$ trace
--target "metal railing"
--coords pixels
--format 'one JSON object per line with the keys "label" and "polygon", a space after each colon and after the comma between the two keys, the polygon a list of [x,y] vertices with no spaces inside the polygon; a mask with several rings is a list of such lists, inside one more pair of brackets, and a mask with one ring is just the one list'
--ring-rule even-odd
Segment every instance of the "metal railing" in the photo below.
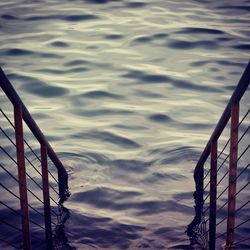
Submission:
{"label": "metal railing", "polygon": [[[201,155],[194,172],[195,188],[194,196],[195,202],[195,216],[192,222],[188,226],[187,233],[190,237],[193,244],[197,244],[204,249],[218,249],[222,247],[226,249],[242,248],[246,249],[250,249],[250,239],[249,235],[250,227],[250,203],[249,188],[250,184],[249,171],[250,161],[249,142],[250,137],[249,133],[250,129],[249,118],[250,109],[243,113],[240,119],[240,105],[243,95],[247,93],[250,80],[250,62],[249,62],[221,117],[204,150]],[[222,143],[221,150],[218,148]],[[247,99],[248,107],[250,103]]]}
{"label": "metal railing", "polygon": [[[0,248],[4,249],[9,247],[28,250],[32,248],[51,249],[56,248],[53,241],[57,227],[61,224],[63,207],[62,204],[69,197],[68,184],[68,175],[63,165],[32,117],[0,67],[0,85],[3,91],[2,98],[5,97],[10,106],[10,110],[4,110],[2,102],[0,109],[0,184],[1,191],[0,206]],[[37,146],[32,146],[28,139],[33,142]],[[56,171],[58,176],[55,177]]]}

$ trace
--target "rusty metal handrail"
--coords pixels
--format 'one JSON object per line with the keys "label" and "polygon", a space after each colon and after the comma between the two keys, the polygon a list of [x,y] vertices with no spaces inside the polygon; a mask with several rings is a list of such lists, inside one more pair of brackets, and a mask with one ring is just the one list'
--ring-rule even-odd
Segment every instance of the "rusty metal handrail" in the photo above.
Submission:
{"label": "rusty metal handrail", "polygon": [[[44,216],[46,239],[47,249],[53,249],[51,222],[51,212],[50,199],[60,206],[69,196],[68,185],[68,175],[66,170],[51,146],[48,142],[36,123],[23,103],[8,79],[2,69],[0,67],[0,86],[14,107],[14,126],[10,121],[6,115],[2,112],[15,131],[16,142],[14,143],[2,129],[0,129],[16,148],[16,157],[17,155],[16,163],[18,167],[18,179],[19,187],[20,197],[16,196],[20,200],[20,204],[22,221],[22,225],[23,245],[25,250],[31,249],[31,245],[29,223],[29,212],[29,207],[37,211],[28,203],[27,190],[42,202],[44,206]],[[24,148],[24,142],[32,150],[25,140],[23,133],[23,120],[40,144],[41,160],[40,159],[42,173],[40,174],[42,178],[43,202],[30,190],[27,187],[26,175],[37,184],[31,176],[26,172],[25,159],[34,167],[30,161],[26,158]],[[48,169],[48,157],[49,157],[57,169],[58,175],[58,185],[59,193],[55,192],[59,195],[59,203],[55,202],[50,196],[49,191],[50,186],[48,173],[50,174],[55,181],[56,179]],[[10,173],[1,164],[1,168],[5,170],[12,177]],[[7,208],[13,210],[10,207],[3,203]],[[12,192],[2,185],[10,193]],[[32,151],[37,156],[37,155]]]}
{"label": "rusty metal handrail", "polygon": [[[236,180],[237,160],[238,133],[239,121],[239,103],[241,99],[248,87],[250,82],[250,60],[241,78],[228,103],[220,119],[200,157],[197,163],[194,171],[195,189],[194,195],[195,203],[195,216],[192,222],[188,225],[187,234],[192,238],[195,226],[199,225],[201,222],[203,214],[203,206],[204,202],[210,195],[209,216],[209,249],[215,249],[216,215],[216,209],[217,181],[217,162],[218,158],[217,153],[217,142],[223,131],[231,118],[231,133],[229,141],[227,143],[230,141],[230,151],[229,155],[230,161],[228,173],[229,173],[229,194],[227,203],[228,205],[227,232],[227,239],[226,246],[229,250],[233,244],[234,218],[230,218],[232,213],[235,213]],[[206,186],[207,188],[210,183],[210,192],[204,201],[203,197],[204,191],[204,180],[208,175],[210,172],[210,181]],[[211,157],[211,168],[204,178],[204,165],[210,155]]]}
{"label": "rusty metal handrail", "polygon": [[211,147],[210,146],[212,141],[217,141],[227,124],[231,116],[231,110],[232,104],[240,101],[245,92],[249,85],[250,81],[250,60],[239,82],[230,99],[220,119],[217,124],[217,125],[212,134],[207,144],[200,157],[195,169],[195,172],[199,171],[199,168],[204,164],[208,157],[211,151]]}
{"label": "rusty metal handrail", "polygon": [[55,165],[58,171],[59,190],[59,194],[62,202],[67,198],[68,192],[68,176],[66,170],[51,146],[34,120],[20,98],[12,85],[6,76],[4,72],[0,66],[0,86],[14,106],[17,106],[22,109],[22,113],[23,119],[34,135],[39,142],[41,144],[46,145],[48,155],[52,161]]}

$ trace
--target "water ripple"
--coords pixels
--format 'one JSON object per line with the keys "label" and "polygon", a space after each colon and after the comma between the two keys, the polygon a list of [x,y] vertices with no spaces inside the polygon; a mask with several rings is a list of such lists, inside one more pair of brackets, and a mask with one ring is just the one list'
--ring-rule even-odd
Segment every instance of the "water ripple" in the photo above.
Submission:
{"label": "water ripple", "polygon": [[126,172],[133,172],[138,173],[147,171],[147,170],[151,165],[152,167],[153,161],[149,161],[147,162],[145,161],[133,160],[117,159],[119,160],[114,160],[112,163],[113,167],[114,165],[116,169],[117,168]]}
{"label": "water ripple", "polygon": [[129,249],[133,240],[141,238],[141,232],[144,231],[144,227],[136,225],[130,224],[120,223],[111,219],[107,217],[88,215],[80,214],[71,210],[71,219],[74,224],[74,228],[70,231],[80,239],[79,246],[81,248],[92,249],[103,249],[112,247],[116,247],[118,249]]}
{"label": "water ripple", "polygon": [[142,146],[138,143],[130,139],[110,132],[92,131],[88,131],[88,133],[81,133],[77,135],[77,137],[79,136],[82,138],[86,138],[94,140],[99,140],[104,142],[108,142],[124,148],[138,148]]}
{"label": "water ripple", "polygon": [[56,97],[66,95],[69,91],[66,89],[61,87],[53,86],[47,84],[41,81],[39,81],[37,80],[36,82],[26,83],[23,87],[26,91],[35,95],[48,98]]}
{"label": "water ripple", "polygon": [[147,4],[144,2],[129,2],[125,4],[125,7],[130,8],[142,8],[146,6]]}
{"label": "water ripple", "polygon": [[214,41],[210,40],[202,40],[196,41],[180,40],[176,40],[172,39],[172,40],[168,42],[166,46],[171,48],[174,49],[184,49],[182,50],[193,49],[199,48],[206,49],[217,49],[219,48],[218,44]]}
{"label": "water ripple", "polygon": [[239,44],[241,45],[236,45],[232,47],[238,49],[243,50],[250,50],[250,44]]}
{"label": "water ripple", "polygon": [[104,39],[111,40],[118,40],[123,38],[124,36],[120,34],[108,34],[110,35],[106,35],[105,34]]}
{"label": "water ripple", "polygon": [[132,40],[132,44],[143,43],[148,43],[152,41],[159,40],[166,41],[166,38],[170,35],[166,33],[155,33],[155,34],[148,36],[141,36],[137,37]]}
{"label": "water ripple", "polygon": [[22,56],[31,55],[35,53],[33,52],[28,50],[22,49],[9,49],[1,53],[4,55],[11,56]]}
{"label": "water ripple", "polygon": [[50,44],[55,47],[60,47],[65,48],[70,46],[66,43],[61,41],[57,41]]}
{"label": "water ripple", "polygon": [[1,53],[2,55],[14,57],[19,56],[17,57],[22,56],[22,57],[26,56],[33,56],[31,55],[47,58],[63,58],[63,56],[61,55],[56,54],[52,53],[40,53],[29,50],[16,48],[12,48],[14,49],[7,49],[2,51]]}
{"label": "water ripple", "polygon": [[145,182],[148,183],[154,184],[155,183],[161,181],[171,181],[169,180],[179,181],[185,179],[187,179],[187,177],[183,175],[179,174],[171,173],[171,174],[156,172],[154,172],[151,177],[147,178]]}
{"label": "water ripple", "polygon": [[3,19],[10,20],[15,20],[19,19],[15,16],[8,14],[5,14],[1,15],[2,20]]}
{"label": "water ripple", "polygon": [[87,14],[83,15],[43,15],[39,16],[39,15],[27,17],[24,19],[27,21],[33,21],[50,20],[60,20],[74,22],[86,21],[99,19],[99,17],[95,15],[90,14]]}
{"label": "water ripple", "polygon": [[149,150],[149,154],[152,154],[157,156],[157,164],[164,164],[162,165],[169,164],[176,164],[181,162],[185,162],[188,159],[193,159],[194,161],[200,156],[200,152],[196,148],[184,146],[180,146],[182,147],[176,147],[172,149],[166,149],[165,147],[161,148],[162,147],[151,149]]}
{"label": "water ripple", "polygon": [[141,71],[131,70],[127,73],[122,75],[122,77],[127,78],[136,79],[140,80],[145,83],[164,83],[169,82],[170,78],[168,76],[156,74],[148,74],[144,72]]}
{"label": "water ripple", "polygon": [[229,66],[238,67],[242,68],[245,67],[245,64],[237,62],[230,61],[224,60],[217,60],[209,61],[211,60],[207,60],[203,61],[196,61],[191,63],[191,66],[196,67],[200,67],[205,65],[214,63],[224,66]]}
{"label": "water ripple", "polygon": [[169,116],[162,114],[154,114],[150,116],[149,115],[149,119],[153,121],[160,122],[173,122],[173,121]]}
{"label": "water ripple", "polygon": [[90,70],[89,68],[83,67],[76,67],[66,70],[57,69],[49,68],[45,68],[37,70],[37,72],[42,72],[48,74],[60,75],[72,73],[80,73],[85,72]]}
{"label": "water ripple", "polygon": [[79,109],[75,109],[71,112],[79,116],[89,117],[104,116],[116,116],[129,115],[133,115],[134,113],[134,112],[129,110],[115,109],[97,109],[85,110]]}
{"label": "water ripple", "polygon": [[193,212],[192,208],[178,203],[174,201],[155,201],[157,200],[147,201],[132,201],[131,198],[135,198],[138,200],[138,198],[141,194],[137,192],[123,192],[105,188],[98,188],[73,194],[70,200],[85,203],[101,209],[118,210],[116,211],[122,210],[133,209],[137,210],[136,214],[140,216],[145,215],[150,215],[165,212],[175,211],[184,212],[188,214],[192,214]]}
{"label": "water ripple", "polygon": [[110,2],[113,0],[84,0],[85,2],[95,4],[105,4]]}
{"label": "water ripple", "polygon": [[123,96],[104,91],[91,91],[81,95],[81,97],[90,98],[108,98],[119,99],[123,99]]}
{"label": "water ripple", "polygon": [[68,62],[63,65],[68,66],[76,66],[81,65],[90,64],[90,62],[86,60],[74,60],[69,62]]}
{"label": "water ripple", "polygon": [[90,69],[97,68],[97,67],[102,69],[107,68],[112,68],[113,70],[113,65],[109,63],[94,62],[92,61],[80,59],[75,59],[77,60],[73,60],[68,62],[63,65],[67,67],[68,67],[84,65],[88,65]]}
{"label": "water ripple", "polygon": [[231,5],[226,6],[228,5],[222,5],[224,6],[219,6],[220,9],[228,10],[232,10],[236,11],[234,10],[239,10],[243,12],[247,12],[247,14],[250,10],[250,6],[244,5],[235,5],[229,6]]}
{"label": "water ripple", "polygon": [[[141,195],[141,193],[140,192],[130,191],[120,191],[108,188],[97,188],[80,193],[76,193],[72,195],[71,200],[79,202],[85,202],[91,204],[95,204],[95,206],[100,207],[106,207],[110,205],[108,204],[111,204],[111,201],[119,201],[133,197],[136,197]],[[106,202],[110,199],[110,203]]]}
{"label": "water ripple", "polygon": [[188,27],[183,29],[182,29],[179,31],[178,31],[174,33],[181,34],[191,34],[189,35],[198,34],[205,34],[222,35],[226,33],[222,31],[217,29],[204,28],[192,27]]}
{"label": "water ripple", "polygon": [[160,74],[149,74],[142,71],[131,70],[127,73],[122,75],[122,77],[131,79],[138,80],[142,83],[147,84],[162,84],[162,83],[166,84],[170,84],[177,88],[192,90],[202,91],[215,92],[221,92],[221,89],[206,85],[198,85],[187,81]]}
{"label": "water ripple", "polygon": [[[172,246],[182,240],[189,240],[183,233],[193,214],[193,170],[208,137],[211,132],[249,59],[249,9],[247,0],[229,1],[195,0],[191,1],[107,0],[50,0],[34,1],[0,0],[0,29],[1,37],[0,52],[1,64],[13,84],[51,142],[69,173],[69,184],[72,195],[64,205],[70,209],[71,217],[64,226],[71,245],[78,249],[191,249],[186,245]],[[0,233],[18,245],[21,239],[4,226]],[[2,143],[11,155],[15,156],[15,148],[7,143],[0,134]],[[14,165],[0,152],[1,163],[17,171]],[[17,221],[0,207],[2,216],[15,225]],[[31,145],[37,145],[35,152],[39,155],[39,147],[25,130],[26,139],[30,139]],[[5,174],[0,173],[0,180],[12,187]],[[0,93],[0,106],[6,106],[7,102]],[[13,205],[13,199],[3,195],[9,205]],[[227,162],[221,169],[220,178],[226,171]],[[39,224],[43,224],[31,211],[31,215]],[[248,236],[247,230],[241,230],[243,237]],[[34,249],[42,249],[36,241]],[[249,182],[249,170],[244,179]],[[240,128],[240,132],[247,129],[243,124]],[[7,130],[14,140],[14,132]],[[19,203],[13,206],[18,209]],[[33,156],[27,152],[28,158]],[[244,212],[243,217],[250,213]]]}

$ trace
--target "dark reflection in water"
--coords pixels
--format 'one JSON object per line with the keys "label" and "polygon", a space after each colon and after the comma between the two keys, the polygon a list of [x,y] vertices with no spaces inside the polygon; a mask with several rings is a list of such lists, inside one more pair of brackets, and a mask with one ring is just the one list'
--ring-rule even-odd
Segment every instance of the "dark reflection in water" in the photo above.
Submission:
{"label": "dark reflection in water", "polygon": [[46,15],[42,16],[34,16],[26,18],[26,21],[34,21],[51,20],[61,20],[73,22],[87,21],[88,20],[98,19],[98,17],[94,15],[67,15],[69,16],[61,15]]}
{"label": "dark reflection in water", "polygon": [[55,249],[74,250],[77,248],[71,247],[66,234],[65,231],[65,224],[70,217],[70,211],[62,205],[59,208],[61,213],[60,224],[56,225],[56,227],[53,233],[53,244]]}

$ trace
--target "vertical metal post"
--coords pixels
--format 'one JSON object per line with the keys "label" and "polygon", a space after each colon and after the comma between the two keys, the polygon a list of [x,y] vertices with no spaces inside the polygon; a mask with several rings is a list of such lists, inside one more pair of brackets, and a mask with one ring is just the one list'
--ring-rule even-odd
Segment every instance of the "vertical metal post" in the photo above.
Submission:
{"label": "vertical metal post", "polygon": [[210,250],[214,250],[215,249],[216,229],[216,207],[217,187],[217,141],[212,141],[211,144],[211,153],[210,172],[210,197],[209,216],[209,248]]}
{"label": "vertical metal post", "polygon": [[48,171],[47,152],[47,148],[46,144],[41,143],[41,159],[42,175],[43,191],[44,211],[44,215],[46,235],[46,242],[47,248],[48,250],[53,249],[52,235],[51,222],[51,216],[50,201],[49,188]]}
{"label": "vertical metal post", "polygon": [[14,115],[15,129],[16,145],[16,149],[18,168],[19,187],[20,197],[20,203],[22,218],[22,229],[23,239],[24,249],[26,250],[30,250],[31,248],[30,234],[29,225],[29,221],[28,200],[27,191],[26,170],[25,166],[24,145],[23,134],[22,113],[22,108],[15,104],[14,109]]}
{"label": "vertical metal post", "polygon": [[199,171],[197,175],[196,184],[197,185],[196,188],[197,192],[196,203],[195,209],[196,211],[196,215],[199,221],[199,223],[202,219],[202,215],[204,200],[203,201],[204,192],[203,187],[204,189],[204,165],[201,165],[199,169]]}
{"label": "vertical metal post", "polygon": [[203,205],[203,201],[204,189],[203,191],[204,185],[204,165],[201,165],[199,168],[199,170],[196,175],[195,178],[197,194],[197,199],[200,205]]}
{"label": "vertical metal post", "polygon": [[237,169],[238,147],[238,135],[239,113],[239,103],[234,103],[232,104],[231,113],[231,121],[230,150],[229,171],[229,179],[228,200],[228,211],[227,226],[227,230],[226,249],[231,249],[232,245],[234,241],[234,234],[235,218],[236,196],[235,198],[236,190],[236,183]]}
{"label": "vertical metal post", "polygon": [[200,223],[202,218],[203,205],[204,201],[203,202],[203,197],[204,189],[203,191],[204,185],[204,165],[200,165],[196,170],[194,176],[196,188],[196,192],[194,193],[195,203],[195,217],[193,223],[196,224]]}

